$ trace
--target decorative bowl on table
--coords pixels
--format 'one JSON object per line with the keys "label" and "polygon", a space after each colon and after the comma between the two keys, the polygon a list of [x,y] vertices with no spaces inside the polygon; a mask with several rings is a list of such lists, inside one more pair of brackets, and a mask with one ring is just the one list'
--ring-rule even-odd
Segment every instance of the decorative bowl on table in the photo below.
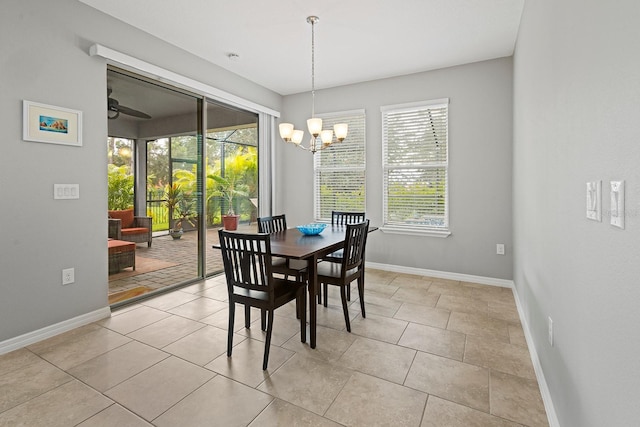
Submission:
{"label": "decorative bowl on table", "polygon": [[305,235],[317,235],[321,233],[325,228],[327,224],[321,223],[312,223],[310,224],[300,225],[295,227],[299,230],[299,231]]}

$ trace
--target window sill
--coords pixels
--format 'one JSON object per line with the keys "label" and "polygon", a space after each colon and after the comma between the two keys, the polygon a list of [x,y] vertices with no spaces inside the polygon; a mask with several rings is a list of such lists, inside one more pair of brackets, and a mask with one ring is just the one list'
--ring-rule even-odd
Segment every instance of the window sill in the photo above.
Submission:
{"label": "window sill", "polygon": [[425,229],[413,227],[403,227],[383,226],[378,229],[384,233],[394,234],[409,235],[416,235],[430,237],[434,237],[445,238],[450,236],[451,232],[448,230],[439,230]]}

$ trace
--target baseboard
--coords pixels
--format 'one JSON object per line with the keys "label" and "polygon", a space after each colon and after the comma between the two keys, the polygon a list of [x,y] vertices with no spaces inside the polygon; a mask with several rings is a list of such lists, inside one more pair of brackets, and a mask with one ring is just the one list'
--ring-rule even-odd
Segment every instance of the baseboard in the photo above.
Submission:
{"label": "baseboard", "polygon": [[111,316],[111,311],[108,306],[55,324],[0,342],[0,355],[9,352],[60,334],[67,331],[74,329]]}
{"label": "baseboard", "polygon": [[501,287],[513,288],[513,281],[511,280],[502,279],[479,276],[457,273],[425,269],[410,267],[386,264],[371,262],[366,261],[366,267],[376,269],[400,273],[427,276],[445,279],[462,281]]}
{"label": "baseboard", "polygon": [[538,355],[528,324],[524,315],[524,311],[519,298],[516,287],[514,285],[513,291],[518,312],[531,358],[541,394],[547,415],[548,421],[550,427],[560,427],[560,425],[551,396]]}

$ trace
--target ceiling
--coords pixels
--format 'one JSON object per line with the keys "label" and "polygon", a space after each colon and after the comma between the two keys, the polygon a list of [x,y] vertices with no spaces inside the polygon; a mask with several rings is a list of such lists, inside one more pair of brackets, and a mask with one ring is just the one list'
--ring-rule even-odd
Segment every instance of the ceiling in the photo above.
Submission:
{"label": "ceiling", "polygon": [[[312,2],[305,0],[187,0],[178,3],[174,0],[79,0],[86,4],[243,77],[283,95],[309,91],[311,87],[311,25],[306,22],[307,15],[315,15],[320,18],[315,27],[315,87],[319,89],[454,66],[513,55],[524,0],[322,0]],[[240,57],[233,61],[227,56],[232,52]]]}

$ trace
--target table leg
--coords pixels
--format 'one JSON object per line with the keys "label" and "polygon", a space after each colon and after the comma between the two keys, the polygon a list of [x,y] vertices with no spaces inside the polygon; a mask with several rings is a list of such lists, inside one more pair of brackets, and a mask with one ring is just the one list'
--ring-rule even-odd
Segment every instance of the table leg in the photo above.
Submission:
{"label": "table leg", "polygon": [[308,287],[309,295],[309,313],[310,335],[310,347],[315,350],[316,344],[316,322],[317,306],[316,302],[317,286],[317,257],[314,256],[308,259],[308,269],[309,283]]}

